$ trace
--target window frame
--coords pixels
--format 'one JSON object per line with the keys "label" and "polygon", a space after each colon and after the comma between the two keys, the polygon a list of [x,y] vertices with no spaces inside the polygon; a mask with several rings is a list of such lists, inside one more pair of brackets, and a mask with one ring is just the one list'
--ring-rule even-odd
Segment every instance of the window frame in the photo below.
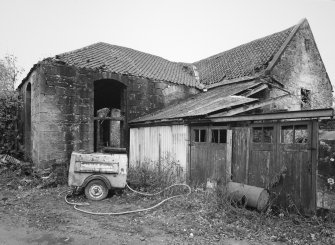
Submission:
{"label": "window frame", "polygon": [[[271,124],[272,125],[262,124],[258,124],[260,125],[254,124],[256,125],[252,125],[251,130],[251,143],[256,144],[271,144],[275,143],[275,133],[276,135],[275,125]],[[272,133],[271,142],[265,142],[264,140],[265,136],[264,132],[264,128],[272,128]],[[261,133],[262,131],[261,137],[261,141],[259,142],[254,142],[254,129],[257,128],[261,128]]]}
{"label": "window frame", "polygon": [[[192,135],[191,133],[192,141],[192,142],[197,143],[208,143],[208,128],[206,127],[193,127],[192,130]],[[201,141],[201,132],[204,131],[205,131],[205,141]],[[196,131],[200,131],[198,133],[198,141],[196,141]]]}
{"label": "window frame", "polygon": [[[209,143],[216,144],[227,144],[228,128],[226,127],[210,127],[209,134]],[[218,137],[217,141],[219,142],[213,142],[213,131],[216,130],[218,131]],[[224,141],[226,142],[220,142],[220,138],[221,132],[219,131],[224,130],[225,132],[225,139]]]}
{"label": "window frame", "polygon": [[[300,145],[310,144],[311,140],[311,136],[309,128],[309,125],[304,123],[293,123],[295,124],[290,124],[280,125],[280,131],[279,136],[280,134],[280,141],[279,139],[280,144],[288,144],[293,145],[291,144]],[[305,130],[307,133],[307,139],[306,141],[301,143],[297,142],[296,141],[296,127],[301,127],[299,126],[303,126],[306,127],[302,130]],[[283,132],[283,127],[292,127],[293,129],[292,143],[288,143],[283,141],[283,135],[282,130]]]}

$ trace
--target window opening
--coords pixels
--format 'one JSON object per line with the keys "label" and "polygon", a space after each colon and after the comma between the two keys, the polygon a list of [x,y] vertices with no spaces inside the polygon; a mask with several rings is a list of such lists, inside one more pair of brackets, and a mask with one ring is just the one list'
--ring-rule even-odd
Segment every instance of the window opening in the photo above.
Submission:
{"label": "window opening", "polygon": [[295,127],[295,143],[307,143],[308,141],[308,134],[307,125],[298,125],[296,126]]}
{"label": "window opening", "polygon": [[117,81],[111,80],[100,80],[94,82],[94,132],[95,138],[94,147],[95,151],[104,151],[110,148],[117,148],[124,147],[124,142],[123,138],[124,132],[124,122],[125,120],[124,115],[125,107],[124,100],[124,96],[125,86]]}
{"label": "window opening", "polygon": [[252,139],[253,143],[272,143],[273,141],[273,127],[255,127],[253,128],[253,132]]}
{"label": "window opening", "polygon": [[302,88],[301,89],[301,109],[311,109],[311,90],[306,89]]}
{"label": "window opening", "polygon": [[212,134],[211,141],[213,143],[227,143],[227,130],[223,129],[212,129],[211,132],[212,132],[211,136]]}
{"label": "window opening", "polygon": [[281,142],[287,144],[293,144],[293,126],[282,126],[281,131]]}
{"label": "window opening", "polygon": [[206,130],[200,130],[200,142],[206,142]]}
{"label": "window opening", "polygon": [[273,127],[264,127],[263,130],[263,139],[264,143],[272,143],[273,139]]}
{"label": "window opening", "polygon": [[200,142],[199,130],[197,128],[195,131],[194,129],[195,136],[195,140],[193,141],[197,142]]}
{"label": "window opening", "polygon": [[307,125],[294,125],[290,126],[282,126],[281,129],[281,143],[288,144],[294,144],[292,143],[299,144],[304,144],[308,143],[308,130]]}
{"label": "window opening", "polygon": [[194,142],[206,142],[206,130],[204,129],[194,129]]}
{"label": "window opening", "polygon": [[260,127],[256,127],[258,128],[253,128],[253,142],[256,143],[261,143],[262,141],[262,128]]}

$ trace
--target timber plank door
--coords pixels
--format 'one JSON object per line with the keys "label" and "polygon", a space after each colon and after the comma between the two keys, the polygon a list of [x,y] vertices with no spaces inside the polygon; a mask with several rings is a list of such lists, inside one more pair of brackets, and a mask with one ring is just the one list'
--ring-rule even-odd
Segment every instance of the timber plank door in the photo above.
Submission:
{"label": "timber plank door", "polygon": [[278,156],[277,160],[287,169],[285,178],[284,178],[282,190],[280,197],[280,202],[293,209],[297,208],[306,213],[311,212],[315,210],[315,178],[312,177],[316,174],[315,167],[316,163],[313,159],[312,154],[316,154],[314,145],[315,137],[313,137],[312,122],[289,122],[285,123],[278,124],[279,129],[278,132],[279,139],[277,151]]}
{"label": "timber plank door", "polygon": [[230,133],[226,128],[220,127],[191,127],[191,135],[190,153],[191,155],[190,160],[191,168],[190,177],[193,184],[203,184],[210,180],[211,181],[216,181],[218,182],[226,180],[227,146],[227,139]]}
{"label": "timber plank door", "polygon": [[280,163],[276,161],[277,149],[277,128],[275,124],[257,124],[252,126],[251,134],[250,151],[250,157],[249,155],[250,162],[248,168],[246,179],[246,183],[259,187],[268,188],[271,182],[274,177],[280,170]]}
{"label": "timber plank door", "polygon": [[315,210],[315,194],[316,154],[315,150],[316,139],[312,121],[300,121],[298,122],[292,122],[265,124],[255,124],[251,126],[251,131],[249,157],[245,166],[246,178],[245,183],[255,186],[266,188],[270,187],[276,182],[280,182],[274,190],[278,196],[277,203],[282,206],[295,209],[296,208],[306,213]]}

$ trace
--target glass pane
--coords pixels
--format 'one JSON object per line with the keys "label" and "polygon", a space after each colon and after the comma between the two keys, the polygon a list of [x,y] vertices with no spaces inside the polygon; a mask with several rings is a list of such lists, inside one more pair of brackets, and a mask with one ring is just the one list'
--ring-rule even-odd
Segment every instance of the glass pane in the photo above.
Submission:
{"label": "glass pane", "polygon": [[293,142],[293,126],[282,126],[281,129],[281,143],[292,144]]}
{"label": "glass pane", "polygon": [[220,130],[220,138],[219,143],[227,143],[227,130]]}
{"label": "glass pane", "polygon": [[295,143],[300,143],[305,144],[303,143],[308,143],[308,134],[307,125],[298,125],[296,126],[295,127]]}
{"label": "glass pane", "polygon": [[264,137],[263,142],[266,143],[272,143],[273,139],[272,141],[273,137],[273,127],[264,127],[263,129]]}
{"label": "glass pane", "polygon": [[199,134],[199,130],[197,129],[194,130],[194,136],[195,134],[194,140],[195,142],[199,142],[200,141]]}
{"label": "glass pane", "polygon": [[256,143],[261,143],[262,141],[262,127],[256,127],[254,128],[253,129],[253,142]]}
{"label": "glass pane", "polygon": [[214,143],[219,143],[218,140],[219,136],[218,138],[219,131],[217,130],[212,130],[212,138],[211,142]]}
{"label": "glass pane", "polygon": [[200,130],[200,142],[206,142],[206,130]]}

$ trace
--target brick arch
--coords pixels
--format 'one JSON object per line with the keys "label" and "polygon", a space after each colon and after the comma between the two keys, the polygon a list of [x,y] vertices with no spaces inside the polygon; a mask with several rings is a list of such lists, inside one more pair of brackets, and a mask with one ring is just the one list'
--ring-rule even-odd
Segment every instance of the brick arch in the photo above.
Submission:
{"label": "brick arch", "polygon": [[129,84],[128,79],[130,78],[126,77],[123,77],[123,75],[110,72],[106,71],[105,71],[97,74],[97,79],[96,77],[95,81],[100,80],[106,80],[104,79],[114,80],[118,82],[123,84],[124,86],[128,87]]}

